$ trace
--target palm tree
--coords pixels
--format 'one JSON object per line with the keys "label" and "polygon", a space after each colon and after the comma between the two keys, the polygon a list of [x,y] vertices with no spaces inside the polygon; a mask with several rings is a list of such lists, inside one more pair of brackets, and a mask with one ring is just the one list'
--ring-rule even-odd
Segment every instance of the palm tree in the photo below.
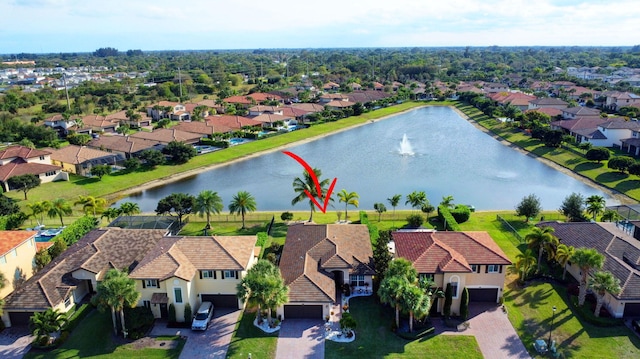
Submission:
{"label": "palm tree", "polygon": [[564,244],[559,244],[556,250],[555,257],[556,261],[563,267],[563,273],[562,278],[564,281],[566,274],[566,267],[571,258],[575,254],[575,249],[573,246],[569,246]]}
{"label": "palm tree", "polygon": [[71,215],[73,211],[70,203],[66,200],[62,198],[58,198],[48,203],[49,205],[47,212],[48,216],[51,218],[59,217],[61,222],[61,226],[64,227],[63,216],[66,215]]}
{"label": "palm tree", "polygon": [[120,216],[121,213],[119,209],[117,208],[108,208],[104,210],[101,215],[101,218],[105,218],[105,217],[109,220],[107,221],[111,221],[119,216]]}
{"label": "palm tree", "polygon": [[138,204],[133,202],[124,202],[119,206],[119,210],[121,214],[127,216],[131,216],[135,214],[142,213]]}
{"label": "palm tree", "polygon": [[[37,202],[26,204],[28,205],[25,206],[31,210],[30,218],[31,217],[35,218],[38,223],[38,225],[42,225],[43,221],[43,215],[46,210],[45,203],[45,201],[37,201]],[[38,214],[40,217],[39,221],[38,219]]]}
{"label": "palm tree", "polygon": [[197,195],[194,207],[194,211],[201,217],[202,217],[206,214],[207,223],[205,228],[205,232],[211,228],[210,221],[210,216],[212,212],[218,214],[222,211],[224,207],[222,199],[218,194],[219,193],[209,190],[203,190]]}
{"label": "palm tree", "polygon": [[392,207],[393,209],[393,213],[395,219],[395,210],[398,205],[400,200],[401,200],[402,196],[401,194],[395,194],[395,195],[389,198],[387,198],[387,200]]}
{"label": "palm tree", "polygon": [[379,217],[378,222],[380,222],[381,218],[381,214],[387,211],[387,210],[386,206],[382,203],[374,203],[374,210],[378,213]]}
{"label": "palm tree", "polygon": [[525,236],[525,240],[528,244],[528,247],[535,250],[538,249],[538,255],[537,272],[541,271],[540,270],[540,263],[542,259],[542,254],[544,250],[547,250],[550,254],[558,243],[558,239],[553,235],[554,229],[551,227],[546,226],[541,228],[539,227],[534,227],[532,232]]}
{"label": "palm tree", "polygon": [[136,289],[134,280],[128,277],[128,275],[125,271],[121,271],[117,269],[110,269],[106,274],[103,280],[98,284],[96,294],[92,299],[92,303],[98,306],[99,310],[103,311],[107,308],[111,309],[114,332],[117,336],[117,331],[116,312],[120,312],[120,317],[122,332],[126,334],[124,311],[124,306],[134,307],[140,299],[141,295]]}
{"label": "palm tree", "polygon": [[427,199],[426,195],[424,191],[413,191],[413,192],[407,195],[406,198],[405,205],[407,204],[411,204],[412,208],[416,209],[422,207],[423,204]]}
{"label": "palm tree", "polygon": [[592,214],[594,221],[597,221],[597,215],[603,212],[606,202],[603,196],[597,195],[590,195],[585,201],[586,206],[587,204],[587,209],[586,209],[588,213]]}
{"label": "palm tree", "polygon": [[240,191],[233,196],[232,200],[229,205],[229,211],[233,214],[240,214],[242,217],[242,229],[245,229],[245,216],[246,212],[251,212],[256,210],[256,204],[255,199],[249,192],[245,191]]}
{"label": "palm tree", "polygon": [[512,271],[518,274],[520,283],[523,282],[531,271],[531,268],[536,265],[536,259],[531,249],[527,249],[524,253],[519,253],[516,257],[516,263],[513,264]]}
{"label": "palm tree", "polygon": [[46,336],[50,337],[54,333],[60,331],[68,319],[66,313],[61,313],[58,309],[46,308],[48,309],[42,312],[35,312],[33,316],[30,319],[30,323],[33,335],[39,338]]}
{"label": "palm tree", "polygon": [[[293,182],[293,189],[298,195],[292,199],[291,204],[294,205],[305,200],[309,200],[310,214],[309,222],[312,222],[313,218],[313,213],[315,210],[315,206],[314,201],[307,195],[307,191],[312,197],[316,198],[325,196],[328,190],[328,187],[330,183],[329,179],[321,180],[321,170],[314,168],[313,171],[317,179],[320,186],[320,193],[318,193],[316,184],[308,171],[304,171],[302,178],[296,177]],[[333,197],[328,200],[333,201]]]}
{"label": "palm tree", "polygon": [[87,196],[79,195],[79,199],[73,205],[81,205],[83,210],[86,214],[93,213],[93,217],[95,218],[97,212],[102,212],[107,204],[107,201],[103,198],[98,198],[91,196]]}
{"label": "palm tree", "polygon": [[442,200],[440,204],[441,205],[450,208],[453,206],[454,197],[450,195],[448,196],[443,196]]}
{"label": "palm tree", "polygon": [[347,192],[346,189],[342,189],[341,191],[337,193],[339,200],[339,202],[344,202],[345,204],[345,220],[348,221],[348,216],[347,209],[348,205],[352,205],[357,208],[359,205],[359,195],[355,192]]}
{"label": "palm tree", "polygon": [[601,218],[602,221],[608,221],[610,222],[617,221],[622,218],[621,217],[617,211],[609,209],[606,209],[603,214]]}
{"label": "palm tree", "polygon": [[604,297],[607,292],[612,295],[616,295],[620,293],[622,289],[621,290],[620,281],[613,274],[607,271],[596,271],[593,276],[589,278],[588,287],[596,294],[596,298],[597,302],[594,313],[595,317],[599,317],[601,308],[604,300]]}
{"label": "palm tree", "polygon": [[595,249],[591,248],[577,248],[574,254],[571,258],[571,261],[579,267],[581,272],[581,277],[579,291],[579,305],[582,306],[585,301],[587,289],[587,279],[591,269],[601,269],[604,263],[604,256]]}
{"label": "palm tree", "polygon": [[399,313],[402,306],[402,300],[403,292],[417,280],[417,272],[410,261],[403,258],[399,258],[392,261],[385,272],[384,278],[380,284],[378,292],[381,301],[394,307],[395,309],[395,314],[396,326],[399,327]]}
{"label": "palm tree", "polygon": [[280,306],[288,301],[288,287],[286,286],[279,270],[274,264],[267,260],[261,259],[255,265],[248,270],[246,275],[236,287],[238,297],[257,306],[258,320],[261,321],[261,308],[267,307],[268,311],[268,321],[271,322],[271,309]]}
{"label": "palm tree", "polygon": [[407,286],[402,292],[402,298],[401,296],[402,306],[409,314],[409,332],[413,332],[413,325],[414,319],[420,319],[424,317],[428,312],[427,306],[429,302],[425,300],[425,292],[420,288],[416,286]]}

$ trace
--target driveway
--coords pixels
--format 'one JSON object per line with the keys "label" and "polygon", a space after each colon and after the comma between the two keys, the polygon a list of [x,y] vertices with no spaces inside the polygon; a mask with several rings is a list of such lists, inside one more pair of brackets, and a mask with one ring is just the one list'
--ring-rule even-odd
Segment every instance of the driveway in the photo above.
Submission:
{"label": "driveway", "polygon": [[507,359],[511,358],[526,359],[531,358],[526,349],[509,320],[507,315],[498,305],[490,303],[472,303],[469,305],[470,313],[469,320],[470,326],[468,329],[458,333],[455,328],[448,328],[443,325],[440,319],[433,320],[437,334],[454,335],[474,335],[485,358],[499,359],[503,358]]}
{"label": "driveway", "polygon": [[322,321],[310,319],[287,319],[282,322],[277,343],[276,355],[276,359],[304,358],[305,359],[324,359],[324,334]]}
{"label": "driveway", "polygon": [[150,334],[151,336],[172,335],[180,335],[187,338],[186,343],[180,355],[180,359],[202,358],[211,359],[222,359],[226,358],[227,351],[237,322],[242,311],[237,309],[216,308],[214,318],[206,331],[198,332],[191,331],[191,329],[177,328],[167,328],[165,323],[160,323],[155,325]]}
{"label": "driveway", "polygon": [[4,359],[19,359],[23,357],[23,355],[29,351],[33,337],[26,327],[10,327],[12,328],[7,328],[0,332],[0,357]]}

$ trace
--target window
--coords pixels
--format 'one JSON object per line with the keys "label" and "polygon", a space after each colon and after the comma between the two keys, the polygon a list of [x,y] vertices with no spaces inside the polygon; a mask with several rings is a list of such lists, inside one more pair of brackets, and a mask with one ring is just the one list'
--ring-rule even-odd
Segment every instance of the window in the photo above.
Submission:
{"label": "window", "polygon": [[487,273],[496,273],[500,272],[500,266],[498,265],[488,265],[487,268]]}
{"label": "window", "polygon": [[224,273],[224,278],[236,278],[236,276],[235,271],[227,270],[225,270]]}
{"label": "window", "polygon": [[146,300],[144,300],[143,303],[145,307],[149,309],[151,308],[150,301]]}
{"label": "window", "polygon": [[64,305],[65,303],[65,307],[69,307],[72,303],[72,297],[71,295],[69,296],[65,299]]}
{"label": "window", "polygon": [[158,280],[152,279],[147,279],[149,280],[144,280],[143,284],[143,288],[147,287],[150,288],[159,288],[159,284]]}
{"label": "window", "polygon": [[452,298],[458,298],[459,276],[452,276],[450,280],[451,289],[452,293]]}
{"label": "window", "polygon": [[40,161],[41,160],[45,160],[45,156],[39,156]]}
{"label": "window", "polygon": [[428,273],[420,273],[419,276],[420,279],[424,279],[423,278],[430,281],[434,281],[434,274]]}
{"label": "window", "polygon": [[350,282],[352,286],[364,286],[365,284],[364,275],[350,275]]}
{"label": "window", "polygon": [[214,278],[213,271],[209,270],[206,270],[202,271],[202,278]]}
{"label": "window", "polygon": [[476,273],[479,273],[480,271],[480,265],[478,265],[472,264],[471,267],[472,271]]}
{"label": "window", "polygon": [[181,288],[174,288],[175,303],[179,304],[183,302],[182,293],[182,292]]}

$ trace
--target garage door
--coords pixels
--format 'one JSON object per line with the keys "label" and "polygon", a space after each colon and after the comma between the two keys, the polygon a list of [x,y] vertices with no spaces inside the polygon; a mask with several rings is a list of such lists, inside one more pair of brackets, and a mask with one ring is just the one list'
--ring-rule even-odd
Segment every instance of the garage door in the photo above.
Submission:
{"label": "garage door", "polygon": [[493,303],[497,302],[498,288],[468,288],[469,298],[469,302],[493,302]]}
{"label": "garage door", "polygon": [[640,303],[627,303],[626,302],[623,316],[626,317],[636,317],[640,316]]}
{"label": "garage door", "polygon": [[284,315],[286,319],[322,319],[322,315],[323,311],[322,305],[284,305]]}
{"label": "garage door", "polygon": [[215,308],[231,308],[238,309],[238,299],[236,295],[220,295],[202,294],[201,297],[203,302],[206,301],[212,302]]}
{"label": "garage door", "polygon": [[29,321],[30,317],[35,313],[31,312],[9,312],[9,316],[11,323],[12,326],[25,326],[29,325]]}

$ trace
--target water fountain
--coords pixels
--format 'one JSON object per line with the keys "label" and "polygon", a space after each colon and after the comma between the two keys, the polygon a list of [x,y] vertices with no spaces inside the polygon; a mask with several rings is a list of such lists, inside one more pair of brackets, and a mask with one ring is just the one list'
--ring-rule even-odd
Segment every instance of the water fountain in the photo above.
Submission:
{"label": "water fountain", "polygon": [[400,144],[400,148],[399,153],[403,156],[413,156],[414,152],[411,144],[406,134],[407,133],[405,133]]}

